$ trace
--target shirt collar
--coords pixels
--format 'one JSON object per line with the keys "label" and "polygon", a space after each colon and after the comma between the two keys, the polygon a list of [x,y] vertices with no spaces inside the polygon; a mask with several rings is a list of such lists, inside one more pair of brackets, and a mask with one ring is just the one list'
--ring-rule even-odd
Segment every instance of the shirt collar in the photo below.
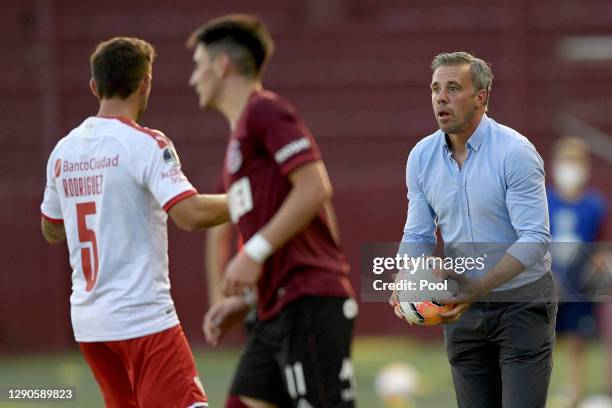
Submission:
{"label": "shirt collar", "polygon": [[[486,114],[484,113],[478,126],[474,132],[467,141],[467,145],[473,149],[474,151],[478,151],[483,141],[487,131],[489,124],[490,120]],[[443,147],[449,156],[452,152],[448,145],[447,140],[446,134],[443,132]]]}

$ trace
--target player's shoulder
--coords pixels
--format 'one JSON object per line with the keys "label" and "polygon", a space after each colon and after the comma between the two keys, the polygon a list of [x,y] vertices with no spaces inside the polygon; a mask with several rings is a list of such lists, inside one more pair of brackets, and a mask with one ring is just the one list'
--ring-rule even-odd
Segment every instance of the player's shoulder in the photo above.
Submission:
{"label": "player's shoulder", "polygon": [[508,126],[499,123],[490,118],[490,121],[492,141],[501,159],[509,160],[520,165],[525,161],[530,162],[538,161],[543,166],[543,161],[532,142],[525,136],[516,130]]}
{"label": "player's shoulder", "polygon": [[135,122],[129,119],[120,117],[116,117],[115,125],[120,127],[121,131],[124,132],[134,139],[133,142],[129,139],[125,141],[130,145],[136,144],[155,145],[160,149],[163,149],[172,144],[171,140],[161,131],[159,130],[142,126]]}
{"label": "player's shoulder", "polygon": [[491,129],[491,134],[495,137],[494,143],[503,146],[511,151],[517,150],[521,150],[525,148],[535,148],[528,138],[516,130],[506,125],[501,124],[490,118],[489,118]]}
{"label": "player's shoulder", "polygon": [[410,153],[411,156],[419,156],[423,154],[429,155],[434,149],[438,148],[442,148],[442,144],[444,139],[444,134],[441,130],[437,130],[437,131],[423,138],[416,143],[412,149]]}
{"label": "player's shoulder", "polygon": [[262,90],[257,92],[253,95],[249,105],[249,116],[264,119],[272,119],[277,118],[283,115],[296,115],[296,111],[293,105],[287,100],[274,92],[266,90]]}
{"label": "player's shoulder", "polygon": [[439,145],[444,137],[444,133],[440,130],[438,130],[418,141],[414,148],[425,149],[438,145]]}
{"label": "player's shoulder", "polygon": [[64,149],[68,149],[73,140],[75,140],[82,131],[88,122],[90,117],[71,130],[57,142],[52,151],[50,155],[52,157],[60,153]]}

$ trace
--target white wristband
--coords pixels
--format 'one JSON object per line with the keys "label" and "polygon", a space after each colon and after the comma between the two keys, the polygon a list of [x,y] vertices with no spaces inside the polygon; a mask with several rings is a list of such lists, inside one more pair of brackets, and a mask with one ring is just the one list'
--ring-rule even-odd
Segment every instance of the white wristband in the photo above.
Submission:
{"label": "white wristband", "polygon": [[263,264],[268,257],[273,253],[273,249],[269,242],[259,233],[255,233],[246,243],[243,248],[244,252],[252,259],[259,264]]}

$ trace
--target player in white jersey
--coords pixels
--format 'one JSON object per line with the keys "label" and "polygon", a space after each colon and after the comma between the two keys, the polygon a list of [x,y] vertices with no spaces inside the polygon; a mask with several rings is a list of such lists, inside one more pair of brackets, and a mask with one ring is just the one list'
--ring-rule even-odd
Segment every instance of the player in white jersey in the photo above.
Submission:
{"label": "player in white jersey", "polygon": [[43,235],[51,243],[67,240],[72,271],[71,317],[75,337],[100,386],[108,407],[207,407],[207,399],[199,381],[192,355],[178,320],[169,289],[167,242],[167,212],[180,228],[192,231],[226,222],[228,217],[225,195],[199,195],[182,172],[179,159],[171,141],[161,132],[139,126],[137,122],[144,111],[151,86],[151,69],[154,51],[150,44],[136,38],[115,38],[99,45],[91,58],[92,77],[91,88],[100,101],[98,116],[88,118],[59,142],[51,153],[47,167],[47,182],[41,210]]}

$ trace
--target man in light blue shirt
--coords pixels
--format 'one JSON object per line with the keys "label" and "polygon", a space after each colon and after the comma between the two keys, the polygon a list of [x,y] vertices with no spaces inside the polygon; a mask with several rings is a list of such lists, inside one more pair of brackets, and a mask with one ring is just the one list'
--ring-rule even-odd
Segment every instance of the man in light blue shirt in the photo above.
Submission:
{"label": "man in light blue shirt", "polygon": [[408,155],[407,176],[409,207],[400,252],[415,256],[430,253],[436,242],[436,228],[440,229],[446,253],[488,257],[486,269],[473,269],[456,278],[460,283],[459,294],[443,302],[456,304],[449,312],[441,314],[444,323],[445,341],[459,407],[544,407],[552,365],[556,305],[550,270],[550,233],[542,159],[529,141],[513,129],[497,123],[486,115],[493,77],[488,63],[462,51],[437,55],[432,62],[433,77],[431,85],[433,109],[440,130],[420,141]]}

